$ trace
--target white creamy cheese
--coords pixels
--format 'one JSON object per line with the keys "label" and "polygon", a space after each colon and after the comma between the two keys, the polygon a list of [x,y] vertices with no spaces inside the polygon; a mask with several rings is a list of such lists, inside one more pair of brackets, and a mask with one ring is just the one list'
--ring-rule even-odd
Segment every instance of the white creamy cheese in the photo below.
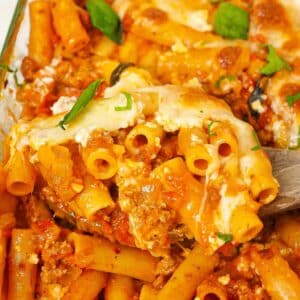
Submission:
{"label": "white creamy cheese", "polygon": [[192,11],[187,13],[186,21],[187,19],[186,25],[196,30],[204,32],[208,31],[212,31],[212,25],[208,23],[208,10],[203,10]]}
{"label": "white creamy cheese", "polygon": [[228,186],[227,184],[223,184],[220,190],[220,195],[221,197],[217,210],[215,211],[214,222],[218,231],[220,232],[229,233],[231,232],[230,224],[230,220],[233,212],[237,207],[242,205],[246,203],[246,199],[249,198],[248,192],[247,191],[241,192],[236,193],[236,195],[228,195],[229,193],[227,192]]}
{"label": "white creamy cheese", "polygon": [[149,73],[141,69],[136,69],[134,73],[130,70],[126,70],[122,73],[121,78],[114,86],[106,88],[104,92],[104,98],[109,98],[121,93],[122,92],[128,92],[134,90],[138,88],[145,87],[152,85],[152,79]]}
{"label": "white creamy cheese", "polygon": [[76,102],[77,101],[77,97],[73,96],[73,97],[62,96],[52,105],[51,110],[54,115],[60,114],[64,112],[69,112],[73,106]]}
{"label": "white creamy cheese", "polygon": [[187,5],[184,1],[171,1],[169,0],[165,1],[155,0],[154,2],[156,7],[164,11],[168,14],[169,18],[175,21],[198,31],[204,32],[208,31],[212,31],[212,25],[208,23],[208,9],[193,9]]}

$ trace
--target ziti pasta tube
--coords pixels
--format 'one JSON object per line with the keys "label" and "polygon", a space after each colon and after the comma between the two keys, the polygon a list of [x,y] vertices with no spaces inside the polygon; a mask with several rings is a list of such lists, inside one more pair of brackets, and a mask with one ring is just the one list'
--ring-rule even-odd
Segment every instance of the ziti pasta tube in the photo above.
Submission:
{"label": "ziti pasta tube", "polygon": [[94,300],[100,293],[102,289],[106,286],[107,278],[107,274],[98,271],[92,270],[85,270],[78,279],[74,281],[68,291],[65,295],[62,300],[83,300],[81,299],[90,300]]}
{"label": "ziti pasta tube", "polygon": [[39,1],[34,1],[29,4],[30,12],[30,28],[29,51],[29,57],[35,61],[40,67],[44,67],[50,63],[53,57],[54,52],[53,39],[52,19],[51,10],[51,6],[48,1],[38,0]]}
{"label": "ziti pasta tube", "polygon": [[296,273],[291,269],[287,261],[284,260],[278,252],[278,251],[273,248],[265,249],[260,251],[254,247],[251,250],[251,257],[255,265],[255,269],[261,280],[264,287],[273,300],[298,300],[300,293],[300,280]]}
{"label": "ziti pasta tube", "polygon": [[82,24],[75,4],[73,0],[51,0],[54,25],[55,30],[57,34],[61,37],[62,43],[65,48],[67,52],[74,53],[82,49],[89,41],[89,37],[85,29]]}
{"label": "ziti pasta tube", "polygon": [[37,271],[37,256],[35,252],[35,245],[33,237],[33,232],[29,229],[14,229],[12,232],[12,236],[9,254],[9,263],[8,268],[9,272],[8,295],[8,299],[13,300],[34,300],[35,296],[35,287]]}
{"label": "ziti pasta tube", "polygon": [[73,243],[75,252],[74,257],[76,263],[80,264],[80,258],[85,257],[82,267],[89,269],[125,275],[138,279],[151,282],[155,279],[155,270],[158,260],[150,255],[148,252],[137,249],[111,243],[107,240],[75,233],[71,233],[68,237],[68,240]]}
{"label": "ziti pasta tube", "polygon": [[108,283],[105,289],[105,300],[129,300],[133,299],[135,293],[134,282],[132,278],[126,276],[115,274],[111,274],[109,278]]}
{"label": "ziti pasta tube", "polygon": [[187,257],[179,266],[165,285],[158,294],[156,299],[161,300],[190,300],[194,294],[196,289],[199,284],[214,268],[218,262],[218,258],[216,255],[210,256],[205,255],[205,249],[198,244],[196,245]]}

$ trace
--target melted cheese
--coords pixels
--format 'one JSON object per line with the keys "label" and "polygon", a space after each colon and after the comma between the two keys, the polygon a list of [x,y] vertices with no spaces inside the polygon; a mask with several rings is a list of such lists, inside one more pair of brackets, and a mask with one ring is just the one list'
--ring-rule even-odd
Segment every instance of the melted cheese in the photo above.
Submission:
{"label": "melted cheese", "polygon": [[256,0],[254,2],[253,11],[251,15],[250,34],[250,38],[255,40],[257,36],[261,42],[272,44],[275,48],[279,48],[284,51],[286,55],[293,59],[295,58],[295,55],[300,55],[299,47],[300,45],[300,37],[299,33],[300,23],[298,19],[300,8],[299,1],[295,0]]}
{"label": "melted cheese", "polygon": [[212,31],[212,25],[208,23],[208,18],[209,12],[207,8],[197,7],[189,7],[188,3],[184,1],[172,0],[174,1],[167,1],[153,0],[156,7],[164,11],[168,14],[169,18],[176,22],[180,23],[191,28],[201,32]]}
{"label": "melted cheese", "polygon": [[297,115],[293,108],[289,107],[289,106],[284,96],[281,95],[281,90],[286,84],[298,86],[300,77],[296,72],[280,72],[270,79],[269,84],[267,90],[268,97],[272,99],[271,106],[273,112],[272,119],[272,131],[274,136],[274,140],[278,146],[285,147],[289,146],[292,147],[297,146],[298,142],[298,127],[299,127]]}
{"label": "melted cheese", "polygon": [[[257,145],[252,133],[252,129],[250,125],[235,118],[232,113],[229,107],[222,101],[202,93],[195,94],[176,86],[167,85],[163,86],[140,88],[129,91],[132,95],[133,99],[132,109],[124,111],[115,111],[115,106],[124,106],[125,98],[123,94],[118,94],[108,99],[92,101],[82,113],[70,124],[66,126],[67,130],[61,130],[57,125],[63,116],[59,115],[48,118],[38,118],[28,123],[22,123],[15,125],[13,130],[18,138],[18,148],[22,147],[28,143],[36,151],[41,145],[48,144],[60,144],[70,140],[76,140],[76,135],[82,135],[83,130],[88,135],[96,129],[100,129],[112,131],[133,126],[139,121],[140,122],[145,116],[153,115],[154,109],[154,120],[163,127],[166,132],[174,132],[183,127],[201,127],[206,120],[227,121],[234,127],[240,146],[242,154],[249,152],[252,147]],[[149,98],[150,96],[152,111],[147,110]]]}
{"label": "melted cheese", "polygon": [[52,105],[51,110],[54,115],[61,114],[61,113],[70,111],[73,106],[76,102],[77,98],[73,96],[74,97],[70,97],[62,96]]}
{"label": "melted cheese", "polygon": [[221,197],[220,202],[214,216],[214,223],[216,227],[219,232],[231,232],[230,223],[231,217],[234,210],[239,206],[246,204],[247,195],[243,192],[237,193],[234,195],[232,195],[232,191],[228,191],[228,187],[227,184],[223,184],[220,190],[220,195]]}

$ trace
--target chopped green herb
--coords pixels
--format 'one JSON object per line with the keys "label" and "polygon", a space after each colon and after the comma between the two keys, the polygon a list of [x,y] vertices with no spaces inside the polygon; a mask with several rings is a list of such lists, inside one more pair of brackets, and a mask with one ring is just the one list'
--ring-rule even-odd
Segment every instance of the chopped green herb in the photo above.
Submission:
{"label": "chopped green herb", "polygon": [[227,234],[218,232],[216,234],[219,239],[221,239],[226,243],[231,242],[233,240],[233,236],[231,234]]}
{"label": "chopped green herb", "polygon": [[260,142],[258,138],[257,134],[255,130],[253,130],[252,133],[255,140],[257,144],[255,144],[257,145],[251,148],[252,151],[256,151],[260,149],[261,147]]}
{"label": "chopped green herb", "polygon": [[219,122],[217,121],[211,121],[208,125],[207,131],[208,129],[208,136],[210,137],[218,135],[217,134],[211,130],[213,129],[211,128],[214,123]]}
{"label": "chopped green herb", "polygon": [[131,110],[132,108],[132,104],[133,102],[132,97],[129,93],[125,92],[121,93],[125,96],[127,102],[126,106],[117,106],[114,108],[116,112],[117,111],[124,111]]}
{"label": "chopped green herb", "polygon": [[286,96],[286,100],[288,104],[290,107],[294,105],[293,104],[299,100],[300,100],[300,93],[298,93],[294,95],[290,95]]}
{"label": "chopped green herb", "polygon": [[218,88],[218,90],[221,86],[221,82],[226,79],[230,81],[232,81],[236,79],[237,77],[233,75],[224,75],[222,76],[217,80],[215,84],[215,88]]}
{"label": "chopped green herb", "polygon": [[267,76],[270,76],[277,72],[283,70],[281,69],[286,69],[290,71],[292,70],[292,67],[282,58],[278,55],[275,49],[272,45],[264,45],[268,48],[267,61],[266,65],[261,69],[261,73]]}
{"label": "chopped green herb", "polygon": [[86,5],[88,11],[90,15],[93,26],[100,30],[100,31],[110,39],[118,44],[122,44],[123,39],[122,36],[123,32],[122,25],[121,21],[117,14],[113,11],[110,5],[103,0],[87,0]]}
{"label": "chopped green herb", "polygon": [[2,69],[8,72],[13,72],[15,71],[11,69],[7,64],[1,63],[0,65],[0,69]]}
{"label": "chopped green herb", "polygon": [[10,73],[13,73],[13,76],[16,86],[21,87],[23,86],[23,84],[19,82],[17,75],[18,70],[16,69],[14,70],[10,68],[7,64],[2,64],[4,63],[0,64],[0,69],[2,69]]}
{"label": "chopped green herb", "polygon": [[93,98],[99,86],[103,81],[104,80],[96,80],[87,87],[82,93],[70,111],[70,112],[65,115],[63,119],[59,122],[58,126],[60,126],[64,131],[65,129],[64,125],[68,124],[77,117]]}
{"label": "chopped green herb", "polygon": [[237,6],[226,2],[221,3],[216,12],[214,22],[214,29],[216,33],[226,38],[233,39],[248,39],[249,21],[249,13],[245,10]]}
{"label": "chopped green herb", "polygon": [[110,78],[110,85],[112,86],[116,84],[118,82],[123,71],[132,66],[134,66],[134,64],[132,63],[120,63],[113,71]]}
{"label": "chopped green herb", "polygon": [[200,113],[204,113],[204,111],[202,110],[200,110]]}

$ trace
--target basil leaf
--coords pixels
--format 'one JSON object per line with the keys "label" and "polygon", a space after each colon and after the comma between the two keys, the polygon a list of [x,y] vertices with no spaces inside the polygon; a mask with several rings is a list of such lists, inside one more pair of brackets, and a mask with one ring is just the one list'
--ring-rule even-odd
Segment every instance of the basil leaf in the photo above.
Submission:
{"label": "basil leaf", "polygon": [[257,145],[251,148],[252,151],[256,151],[260,149],[261,147],[260,142],[258,138],[257,134],[255,130],[252,131],[253,136],[257,143]]}
{"label": "basil leaf", "polygon": [[215,88],[218,88],[218,90],[221,86],[221,82],[226,79],[229,79],[227,80],[232,81],[236,79],[236,76],[232,75],[224,75],[222,76],[217,80],[215,84]]}
{"label": "basil leaf", "polygon": [[111,75],[110,80],[110,84],[111,86],[115,85],[118,82],[123,71],[132,66],[134,66],[134,64],[132,63],[120,63],[114,70]]}
{"label": "basil leaf", "polygon": [[214,29],[216,33],[226,38],[233,39],[248,39],[249,21],[249,13],[245,10],[237,6],[230,3],[225,2],[221,3],[216,12],[214,20]]}
{"label": "basil leaf", "polygon": [[87,87],[82,93],[70,111],[70,112],[65,115],[63,119],[59,122],[58,126],[60,126],[64,131],[65,129],[64,125],[68,124],[77,117],[93,98],[99,86],[103,81],[104,80],[96,80]]}
{"label": "basil leaf", "polygon": [[103,0],[87,0],[86,5],[88,11],[90,15],[93,26],[100,30],[100,31],[110,39],[118,44],[122,44],[123,38],[122,39],[123,30],[121,21],[117,14],[113,11],[109,4],[108,4]]}
{"label": "basil leaf", "polygon": [[114,108],[116,112],[117,111],[124,111],[131,110],[132,108],[132,104],[133,102],[132,97],[129,93],[125,92],[122,93],[126,98],[127,103],[126,106],[117,106]]}
{"label": "basil leaf", "polygon": [[216,234],[218,238],[222,239],[225,243],[231,242],[233,240],[233,236],[231,234],[227,234],[218,232]]}
{"label": "basil leaf", "polygon": [[298,93],[294,95],[290,95],[286,96],[286,100],[288,104],[290,107],[294,105],[293,104],[299,100],[300,100],[300,93]]}
{"label": "basil leaf", "polygon": [[261,69],[261,73],[265,75],[270,76],[277,72],[283,70],[281,69],[286,69],[290,71],[292,70],[292,67],[282,58],[277,54],[275,48],[271,45],[266,45],[267,48],[268,46],[267,62],[265,66]]}

